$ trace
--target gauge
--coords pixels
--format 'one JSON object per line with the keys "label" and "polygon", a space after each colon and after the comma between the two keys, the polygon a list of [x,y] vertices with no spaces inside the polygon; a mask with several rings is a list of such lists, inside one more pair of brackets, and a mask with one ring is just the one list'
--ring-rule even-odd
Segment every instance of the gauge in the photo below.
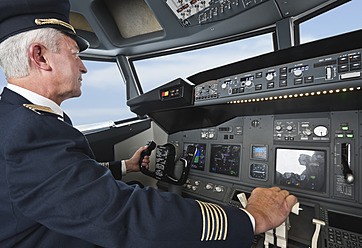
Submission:
{"label": "gauge", "polygon": [[265,164],[254,164],[254,163],[250,165],[250,176],[253,178],[257,179],[266,180],[267,178],[267,165]]}
{"label": "gauge", "polygon": [[319,137],[323,137],[327,135],[328,134],[328,130],[327,127],[323,126],[320,125],[320,126],[315,127],[314,130],[314,134]]}

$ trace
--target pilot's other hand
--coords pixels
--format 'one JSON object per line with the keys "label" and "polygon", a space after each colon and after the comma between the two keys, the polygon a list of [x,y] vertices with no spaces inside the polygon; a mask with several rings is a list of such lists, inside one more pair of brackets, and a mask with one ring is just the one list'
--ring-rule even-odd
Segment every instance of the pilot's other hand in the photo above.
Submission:
{"label": "pilot's other hand", "polygon": [[[127,172],[127,173],[131,172],[135,172],[140,170],[139,165],[139,161],[141,156],[141,152],[146,149],[147,149],[148,146],[144,146],[139,148],[130,159],[126,160],[125,161]],[[149,161],[149,156],[144,156],[143,160],[142,161],[142,166],[146,167],[148,170],[150,159]]]}
{"label": "pilot's other hand", "polygon": [[288,216],[292,208],[297,202],[297,198],[294,196],[289,194],[289,192],[276,187],[268,189],[264,188],[258,188],[254,189],[249,198],[245,210],[249,212],[253,216],[255,220],[255,234],[259,234],[265,232],[278,226],[283,223]]}

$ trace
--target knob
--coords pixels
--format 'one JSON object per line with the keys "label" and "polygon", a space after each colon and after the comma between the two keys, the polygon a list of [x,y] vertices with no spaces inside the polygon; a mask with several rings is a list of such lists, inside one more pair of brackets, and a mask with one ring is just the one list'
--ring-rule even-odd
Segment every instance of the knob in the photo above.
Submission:
{"label": "knob", "polygon": [[297,70],[294,70],[294,76],[297,77],[301,77],[303,75],[303,71],[299,69],[295,69]]}
{"label": "knob", "polygon": [[268,81],[272,81],[274,79],[274,75],[271,73],[270,73],[266,75],[266,80]]}
{"label": "knob", "polygon": [[314,128],[314,134],[319,137],[323,137],[327,135],[328,134],[328,130],[327,127],[323,126],[318,126]]}
{"label": "knob", "polygon": [[223,188],[220,186],[215,186],[215,191],[219,193],[223,191]]}
{"label": "knob", "polygon": [[251,80],[247,80],[246,82],[245,80],[245,86],[247,87],[251,87],[252,85],[252,81]]}
{"label": "knob", "polygon": [[275,125],[275,129],[278,131],[281,131],[282,130],[282,126],[278,125],[276,127]]}
{"label": "knob", "polygon": [[209,183],[204,187],[208,190],[211,190],[213,188],[213,184]]}
{"label": "knob", "polygon": [[293,126],[289,125],[288,124],[287,129],[288,131],[292,131],[293,130]]}

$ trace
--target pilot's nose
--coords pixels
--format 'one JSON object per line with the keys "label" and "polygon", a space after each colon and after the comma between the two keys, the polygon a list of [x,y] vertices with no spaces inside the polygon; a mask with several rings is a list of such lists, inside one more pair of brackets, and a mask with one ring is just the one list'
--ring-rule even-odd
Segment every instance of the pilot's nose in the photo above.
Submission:
{"label": "pilot's nose", "polygon": [[83,74],[87,73],[87,70],[82,60],[80,60],[80,64],[81,62],[80,66],[80,70]]}

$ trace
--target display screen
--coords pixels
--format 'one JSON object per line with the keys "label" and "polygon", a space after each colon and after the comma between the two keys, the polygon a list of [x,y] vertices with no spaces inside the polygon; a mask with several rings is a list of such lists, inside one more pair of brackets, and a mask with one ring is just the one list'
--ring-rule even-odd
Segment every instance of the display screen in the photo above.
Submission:
{"label": "display screen", "polygon": [[227,175],[234,176],[238,177],[239,173],[240,157],[241,150],[241,146],[239,145],[220,145],[213,144],[211,147],[210,171],[210,172]]}
{"label": "display screen", "polygon": [[292,149],[276,148],[276,184],[283,186],[289,186],[298,188],[303,189],[312,190],[318,192],[325,192],[325,176],[326,156],[326,152],[321,150],[308,150]]}
{"label": "display screen", "polygon": [[328,214],[329,226],[357,233],[362,234],[362,228],[361,230],[362,222],[362,218],[355,216],[348,215],[331,211],[328,211]]}
{"label": "display screen", "polygon": [[186,156],[187,147],[190,145],[192,145],[196,146],[197,150],[197,152],[194,160],[191,166],[191,168],[197,170],[201,170],[203,171],[205,166],[206,150],[206,144],[192,143],[184,143],[184,156]]}
{"label": "display screen", "polygon": [[267,159],[268,154],[267,153],[268,149],[266,145],[252,145],[252,151],[251,158],[254,159],[258,160],[262,160],[266,161]]}

